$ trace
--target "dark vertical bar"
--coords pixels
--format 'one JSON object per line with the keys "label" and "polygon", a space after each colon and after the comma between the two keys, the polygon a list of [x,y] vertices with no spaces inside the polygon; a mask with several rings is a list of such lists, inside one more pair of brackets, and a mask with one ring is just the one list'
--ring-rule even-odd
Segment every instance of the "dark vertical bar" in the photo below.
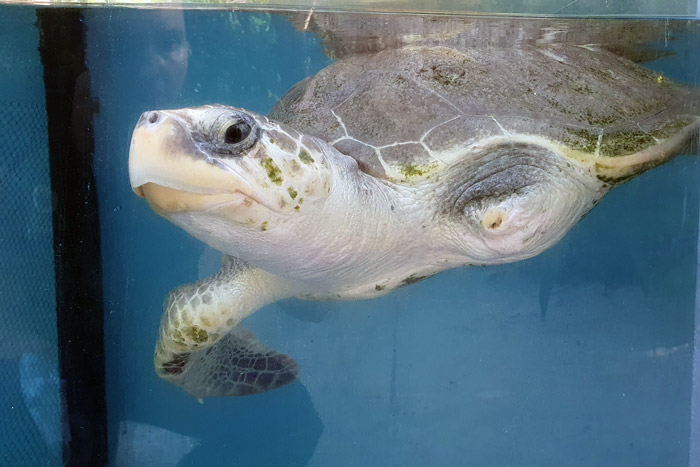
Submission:
{"label": "dark vertical bar", "polygon": [[44,66],[52,195],[59,359],[66,418],[69,431],[64,448],[64,465],[97,466],[107,464],[107,443],[104,359],[102,281],[98,214],[93,169],[92,107],[90,103],[89,79],[85,65],[84,28],[79,9],[44,8],[36,10],[40,34],[40,55]]}
{"label": "dark vertical bar", "polygon": [[690,467],[700,465],[700,238],[698,244],[696,275],[696,291],[693,347],[693,370],[691,395],[690,438]]}

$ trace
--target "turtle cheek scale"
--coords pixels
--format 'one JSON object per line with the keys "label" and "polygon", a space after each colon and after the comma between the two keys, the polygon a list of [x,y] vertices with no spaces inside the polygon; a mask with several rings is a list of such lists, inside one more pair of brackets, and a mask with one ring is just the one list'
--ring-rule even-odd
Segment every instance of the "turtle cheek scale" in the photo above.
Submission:
{"label": "turtle cheek scale", "polygon": [[331,150],[329,146],[321,142],[314,146],[314,151],[310,150],[302,141],[298,134],[290,134],[273,122],[269,122],[263,129],[260,141],[242,157],[221,159],[220,162],[238,173],[242,173],[255,194],[256,199],[276,213],[294,216],[310,211],[317,203],[322,202],[329,196],[333,186],[334,177],[322,147],[327,151]]}

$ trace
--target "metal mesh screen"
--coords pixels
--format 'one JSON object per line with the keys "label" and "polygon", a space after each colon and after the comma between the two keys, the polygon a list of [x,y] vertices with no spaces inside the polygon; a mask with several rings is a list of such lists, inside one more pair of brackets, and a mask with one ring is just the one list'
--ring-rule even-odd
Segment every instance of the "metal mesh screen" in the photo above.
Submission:
{"label": "metal mesh screen", "polygon": [[47,140],[47,126],[41,65],[37,48],[39,36],[35,26],[34,8],[0,7],[0,132],[0,401],[0,465],[25,466],[61,465],[61,414],[58,366],[53,254],[51,196]]}

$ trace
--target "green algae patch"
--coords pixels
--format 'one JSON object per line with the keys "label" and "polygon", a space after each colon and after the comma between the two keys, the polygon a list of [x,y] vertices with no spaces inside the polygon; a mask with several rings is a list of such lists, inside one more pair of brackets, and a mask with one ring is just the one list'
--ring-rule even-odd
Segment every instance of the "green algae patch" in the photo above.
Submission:
{"label": "green algae patch", "polygon": [[621,132],[604,135],[601,144],[600,151],[600,155],[612,157],[633,154],[655,144],[657,140],[651,135],[640,131],[638,132]]}
{"label": "green algae patch", "polygon": [[411,164],[408,165],[404,166],[401,167],[401,173],[406,177],[422,176],[425,172],[418,167],[418,166]]}
{"label": "green algae patch", "polygon": [[267,230],[268,223],[269,222],[265,221],[261,224],[260,229],[263,233],[264,232]]}
{"label": "green algae patch", "polygon": [[592,126],[607,126],[612,124],[620,120],[620,117],[613,116],[607,115],[595,115],[587,110],[586,115],[587,122]]}
{"label": "green algae patch", "polygon": [[299,159],[303,162],[308,165],[313,164],[315,161],[312,157],[306,150],[302,149],[299,154]]}
{"label": "green algae patch", "polygon": [[377,291],[381,291],[385,290],[386,287],[378,284],[375,285],[375,290]]}
{"label": "green algae patch", "polygon": [[172,330],[171,334],[172,334],[171,338],[172,338],[174,342],[184,345],[185,343],[185,339],[181,332],[177,328]]}
{"label": "green algae patch", "polygon": [[594,153],[596,149],[598,140],[598,135],[583,129],[567,129],[568,133],[573,136],[573,138],[569,138],[564,141],[565,144],[572,149],[588,153]]}
{"label": "green algae patch", "polygon": [[681,118],[668,121],[658,128],[649,132],[636,131],[622,132],[618,132],[604,135],[601,143],[600,154],[606,156],[613,157],[627,155],[636,153],[657,144],[662,140],[669,138],[679,133],[683,128],[692,123],[694,119],[690,118]]}
{"label": "green algae patch", "polygon": [[[588,153],[595,153],[600,138],[599,154],[608,157],[616,157],[634,154],[657,144],[662,140],[669,138],[680,132],[683,128],[693,123],[694,118],[681,118],[673,120],[669,120],[658,128],[647,132],[639,130],[619,131],[607,133],[603,132],[601,137],[596,132],[585,129],[566,129],[571,136],[563,142],[572,149]],[[608,124],[607,117],[601,117],[595,122],[601,125]]]}
{"label": "green algae patch", "polygon": [[183,334],[192,341],[199,344],[206,342],[209,338],[208,334],[205,330],[200,328],[196,326],[192,326],[185,329]]}
{"label": "green algae patch", "polygon": [[295,188],[289,187],[288,190],[287,190],[290,196],[293,200],[296,199],[296,198],[298,194],[296,190],[293,189]]}
{"label": "green algae patch", "polygon": [[433,170],[437,167],[437,163],[423,165],[409,164],[401,166],[400,173],[406,178],[421,177]]}
{"label": "green algae patch", "polygon": [[429,277],[428,275],[422,276],[420,276],[414,273],[404,279],[401,283],[402,286],[409,285],[419,282]]}
{"label": "green algae patch", "polygon": [[665,162],[662,160],[653,160],[631,165],[623,169],[615,170],[602,164],[596,163],[595,168],[598,180],[610,185],[618,185],[627,181]]}
{"label": "green algae patch", "polygon": [[277,185],[281,185],[283,180],[282,173],[280,169],[271,157],[267,157],[260,162],[262,167],[266,170],[267,175],[271,182]]}

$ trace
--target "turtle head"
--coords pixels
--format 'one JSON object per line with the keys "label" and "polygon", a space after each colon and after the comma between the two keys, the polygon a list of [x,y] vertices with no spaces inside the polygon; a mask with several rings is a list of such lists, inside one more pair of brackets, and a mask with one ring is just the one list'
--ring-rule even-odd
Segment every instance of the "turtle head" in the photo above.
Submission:
{"label": "turtle head", "polygon": [[129,160],[129,174],[132,188],[137,195],[145,197],[156,212],[171,220],[183,214],[196,216],[203,213],[210,217],[215,217],[227,223],[245,227],[265,227],[270,219],[299,215],[327,197],[332,185],[332,174],[321,147],[322,142],[296,132],[253,112],[221,105],[210,105],[202,107],[168,110],[150,111],[143,114],[137,124],[132,137]]}

